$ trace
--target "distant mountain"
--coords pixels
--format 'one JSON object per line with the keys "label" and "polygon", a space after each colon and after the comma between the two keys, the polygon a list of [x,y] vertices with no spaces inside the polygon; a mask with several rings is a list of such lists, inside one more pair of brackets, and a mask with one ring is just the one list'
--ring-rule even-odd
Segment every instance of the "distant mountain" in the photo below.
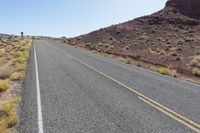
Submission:
{"label": "distant mountain", "polygon": [[160,11],[148,16],[141,17],[127,22],[115,25],[92,32],[88,34],[73,38],[67,40],[69,44],[75,45],[89,49],[111,54],[119,56],[128,57],[134,60],[159,67],[168,67],[177,70],[178,73],[189,76],[200,76],[200,21],[198,20],[200,16],[200,10],[199,6],[200,0],[171,0],[166,3],[166,7]]}

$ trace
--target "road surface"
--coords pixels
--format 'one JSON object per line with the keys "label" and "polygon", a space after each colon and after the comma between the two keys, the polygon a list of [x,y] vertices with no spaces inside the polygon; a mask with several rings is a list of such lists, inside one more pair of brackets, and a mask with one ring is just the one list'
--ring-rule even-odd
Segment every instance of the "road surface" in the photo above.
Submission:
{"label": "road surface", "polygon": [[200,132],[200,86],[156,73],[140,68],[126,64],[81,50],[68,45],[60,44],[56,42],[43,40],[34,40],[28,69],[27,76],[23,85],[22,94],[22,100],[20,113],[21,121],[18,127],[19,133],[191,133]]}

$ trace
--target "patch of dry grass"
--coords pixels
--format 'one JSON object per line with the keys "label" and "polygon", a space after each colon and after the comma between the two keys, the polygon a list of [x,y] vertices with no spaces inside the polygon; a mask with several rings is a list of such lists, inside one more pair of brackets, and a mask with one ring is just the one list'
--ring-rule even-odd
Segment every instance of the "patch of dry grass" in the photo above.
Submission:
{"label": "patch of dry grass", "polygon": [[194,68],[192,72],[193,74],[194,75],[200,77],[200,69],[196,68],[195,69]]}
{"label": "patch of dry grass", "polygon": [[14,66],[13,74],[15,72],[25,72],[27,65],[28,64],[20,64],[16,63]]}
{"label": "patch of dry grass", "polygon": [[174,70],[172,70],[166,67],[162,67],[160,68],[159,69],[159,73],[165,75],[174,76],[172,77],[177,77],[177,72]]}
{"label": "patch of dry grass", "polygon": [[22,80],[24,77],[25,76],[23,72],[15,72],[10,76],[10,80],[15,81]]}
{"label": "patch of dry grass", "polygon": [[164,67],[163,67],[159,69],[159,72],[164,75],[169,75],[170,71],[168,68]]}
{"label": "patch of dry grass", "polygon": [[8,69],[4,69],[1,73],[0,71],[0,79],[8,79],[10,76],[12,72]]}
{"label": "patch of dry grass", "polygon": [[17,110],[17,105],[19,101],[19,100],[20,99],[16,98],[14,99],[13,99],[3,104],[0,108],[1,113],[2,115],[0,117],[0,133],[4,133],[11,132],[11,128],[16,125],[19,121],[19,117],[18,119],[16,108]]}
{"label": "patch of dry grass", "polygon": [[177,77],[177,73],[176,70],[170,69],[170,66],[169,68],[167,67],[162,67],[158,68],[160,67],[151,66],[149,69],[155,72],[157,72],[161,74],[170,76],[175,77]]}
{"label": "patch of dry grass", "polygon": [[200,68],[200,55],[196,56],[194,56],[192,60],[190,65],[193,67],[195,67]]}
{"label": "patch of dry grass", "polygon": [[131,59],[127,59],[126,62],[126,64],[132,64],[132,60]]}
{"label": "patch of dry grass", "polygon": [[[29,56],[32,43],[33,42],[29,39],[23,39],[15,38],[14,41],[14,45],[12,45],[13,48],[8,52],[7,53],[7,54],[11,60],[11,61],[4,62],[2,61],[2,63],[0,67],[0,79],[9,79],[13,73],[15,73],[13,77],[15,76],[16,78],[16,72],[21,73],[25,73],[25,71],[27,63],[26,64],[27,59]],[[4,59],[6,58],[4,57],[0,57],[0,61]]]}
{"label": "patch of dry grass", "polygon": [[0,80],[0,92],[3,91],[4,91],[10,88],[11,85],[10,84],[8,80]]}

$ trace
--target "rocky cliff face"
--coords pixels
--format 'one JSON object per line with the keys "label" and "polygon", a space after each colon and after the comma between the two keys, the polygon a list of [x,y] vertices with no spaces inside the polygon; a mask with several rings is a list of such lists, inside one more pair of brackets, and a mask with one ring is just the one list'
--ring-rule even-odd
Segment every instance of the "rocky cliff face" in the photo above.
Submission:
{"label": "rocky cliff face", "polygon": [[200,19],[200,0],[168,0],[166,4],[166,7],[174,7],[180,10],[181,13],[192,18]]}

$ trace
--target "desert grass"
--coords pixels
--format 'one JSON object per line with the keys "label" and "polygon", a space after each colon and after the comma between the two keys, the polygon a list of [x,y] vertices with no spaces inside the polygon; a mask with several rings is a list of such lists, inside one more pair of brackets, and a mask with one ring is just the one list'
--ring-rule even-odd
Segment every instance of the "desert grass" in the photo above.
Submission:
{"label": "desert grass", "polygon": [[172,76],[173,77],[177,77],[177,72],[176,71],[166,67],[163,67],[159,68],[159,73],[165,75]]}
{"label": "desert grass", "polygon": [[[4,42],[8,42],[5,46],[0,48],[0,91],[2,96],[6,96],[10,91],[13,87],[16,82],[24,79],[27,66],[27,60],[30,54],[30,52],[32,45],[32,40],[28,38],[21,39],[20,37],[15,37],[17,38],[5,39]],[[19,122],[19,119],[17,115],[17,106],[19,102],[19,100],[18,96],[11,95],[11,97],[9,97],[7,101],[1,102],[0,103],[0,133],[8,133],[12,132],[12,128]],[[9,42],[13,42],[10,45]]]}
{"label": "desert grass", "polygon": [[0,92],[4,91],[10,88],[10,86],[11,86],[9,81],[7,80],[0,80]]}
{"label": "desert grass", "polygon": [[192,72],[193,74],[194,75],[200,77],[200,69],[196,68],[195,69],[194,68]]}
{"label": "desert grass", "polygon": [[0,115],[0,133],[11,133],[12,131],[12,127],[16,125],[19,121],[19,119],[17,115],[17,107],[19,100],[20,99],[16,98],[14,99],[13,99],[7,102],[2,105],[1,104],[0,110],[1,114]]}
{"label": "desert grass", "polygon": [[23,79],[25,75],[24,74],[23,72],[15,72],[10,76],[10,80],[14,81],[18,81]]}

